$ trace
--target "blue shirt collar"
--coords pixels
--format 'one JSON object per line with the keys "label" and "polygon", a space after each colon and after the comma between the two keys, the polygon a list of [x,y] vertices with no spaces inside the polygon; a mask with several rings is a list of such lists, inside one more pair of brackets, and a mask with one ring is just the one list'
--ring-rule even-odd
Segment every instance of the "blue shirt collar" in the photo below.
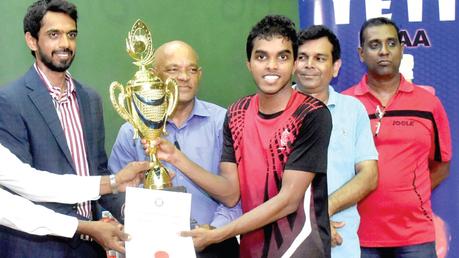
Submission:
{"label": "blue shirt collar", "polygon": [[208,110],[205,106],[199,99],[195,97],[195,99],[194,106],[189,119],[194,116],[196,116],[207,117],[211,115]]}
{"label": "blue shirt collar", "polygon": [[327,103],[327,107],[333,107],[337,105],[338,98],[338,94],[331,85],[330,87],[329,85],[329,95]]}
{"label": "blue shirt collar", "polygon": [[[190,115],[186,120],[185,123],[180,127],[182,128],[187,126],[188,122],[194,118],[195,117],[207,117],[211,116],[211,115],[208,110],[202,102],[196,96],[194,99],[194,105],[192,111]],[[175,126],[175,124],[170,121],[172,120],[169,120],[168,123]]]}

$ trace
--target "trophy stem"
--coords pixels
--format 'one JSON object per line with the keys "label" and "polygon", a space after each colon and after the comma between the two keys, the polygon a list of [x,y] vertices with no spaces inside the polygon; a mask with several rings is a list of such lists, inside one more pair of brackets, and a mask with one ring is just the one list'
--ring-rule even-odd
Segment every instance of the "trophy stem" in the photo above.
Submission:
{"label": "trophy stem", "polygon": [[149,152],[150,161],[152,164],[151,169],[146,172],[145,177],[144,188],[149,189],[159,189],[159,190],[172,187],[172,183],[171,179],[167,170],[159,161],[156,155],[156,148],[152,148]]}

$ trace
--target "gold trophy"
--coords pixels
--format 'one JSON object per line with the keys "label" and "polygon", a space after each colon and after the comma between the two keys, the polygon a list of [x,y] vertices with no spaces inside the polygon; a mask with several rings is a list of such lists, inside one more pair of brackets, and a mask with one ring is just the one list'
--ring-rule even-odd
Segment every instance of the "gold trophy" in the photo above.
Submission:
{"label": "gold trophy", "polygon": [[[112,82],[110,86],[110,99],[115,109],[122,118],[132,124],[135,130],[134,139],[140,137],[149,141],[157,138],[166,133],[166,122],[168,118],[173,112],[176,106],[178,98],[178,90],[176,82],[172,79],[168,79],[164,82],[147,68],[154,60],[154,49],[152,43],[151,33],[147,27],[141,20],[137,20],[128,34],[126,41],[126,49],[131,58],[136,60],[132,63],[139,67],[139,70],[135,73],[134,78],[127,82],[127,86],[123,87],[119,82]],[[150,160],[153,164],[152,168],[145,174],[144,188],[151,189],[164,189],[172,187],[171,179],[166,169],[159,161],[156,155],[156,148],[151,146],[148,151]],[[117,97],[115,91],[119,92]]]}

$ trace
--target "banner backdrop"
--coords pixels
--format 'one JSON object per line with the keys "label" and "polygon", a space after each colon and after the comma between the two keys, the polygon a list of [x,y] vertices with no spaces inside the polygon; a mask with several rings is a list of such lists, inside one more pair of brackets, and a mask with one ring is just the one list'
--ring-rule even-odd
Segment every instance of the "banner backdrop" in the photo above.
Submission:
{"label": "banner backdrop", "polygon": [[375,0],[299,0],[300,27],[304,28],[314,24],[324,24],[333,30],[339,38],[341,43],[343,64],[339,76],[332,83],[337,91],[341,91],[358,82],[361,78],[365,71],[364,65],[360,63],[357,52],[359,44],[358,36],[360,27],[365,20],[376,17],[383,16],[391,19],[397,23],[401,30],[401,38],[405,45],[404,55],[400,70],[405,76],[417,84],[433,86],[435,93],[442,101],[448,114],[453,140],[453,159],[451,163],[450,176],[433,192],[432,203],[434,211],[440,219],[436,221],[437,231],[440,247],[437,251],[440,257],[459,257],[459,166],[456,155],[459,143],[458,132],[459,128],[459,23],[457,19],[458,8],[455,0],[407,0],[403,1]]}

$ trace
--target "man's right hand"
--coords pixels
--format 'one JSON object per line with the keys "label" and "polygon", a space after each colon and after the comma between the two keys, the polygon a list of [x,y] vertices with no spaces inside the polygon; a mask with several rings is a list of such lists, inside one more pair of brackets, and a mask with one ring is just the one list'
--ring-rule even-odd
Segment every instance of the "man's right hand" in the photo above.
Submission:
{"label": "man's right hand", "polygon": [[126,187],[131,186],[135,187],[139,185],[143,180],[145,176],[144,175],[144,171],[148,170],[150,167],[150,162],[146,161],[140,161],[138,162],[131,162],[117,173],[116,176],[116,181],[119,193],[120,192],[124,192],[126,189]]}
{"label": "man's right hand", "polygon": [[156,154],[159,159],[167,162],[173,164],[176,160],[176,155],[181,152],[176,148],[176,146],[175,145],[163,138],[157,138],[149,142],[148,140],[142,139],[141,142],[143,145],[145,151],[147,154],[151,147],[156,147]]}

